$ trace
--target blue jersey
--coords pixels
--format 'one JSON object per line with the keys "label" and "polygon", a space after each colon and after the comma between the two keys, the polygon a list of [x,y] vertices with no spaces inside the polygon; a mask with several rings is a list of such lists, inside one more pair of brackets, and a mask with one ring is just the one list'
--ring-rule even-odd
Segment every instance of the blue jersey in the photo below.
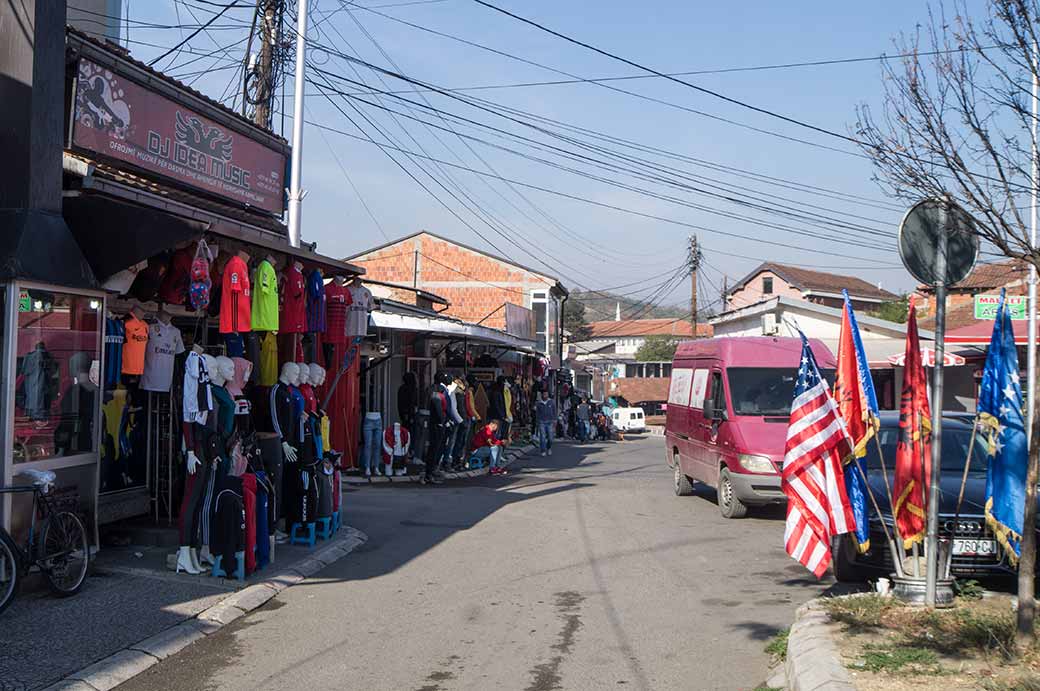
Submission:
{"label": "blue jersey", "polygon": [[323,276],[318,269],[314,269],[307,275],[306,296],[307,320],[307,331],[314,333],[324,333],[326,329],[326,301]]}
{"label": "blue jersey", "polygon": [[104,386],[105,390],[114,390],[120,381],[120,375],[122,368],[122,359],[123,345],[125,341],[125,329],[123,321],[119,319],[106,318],[105,323],[104,354],[105,361]]}

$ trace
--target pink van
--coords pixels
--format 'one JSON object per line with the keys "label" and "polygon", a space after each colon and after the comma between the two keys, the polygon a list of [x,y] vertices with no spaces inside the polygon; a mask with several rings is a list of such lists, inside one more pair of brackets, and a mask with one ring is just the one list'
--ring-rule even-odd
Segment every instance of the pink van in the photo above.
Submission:
{"label": "pink van", "polygon": [[[772,337],[721,337],[680,343],[674,357],[667,410],[665,438],[668,465],[674,470],[676,495],[682,496],[692,494],[692,482],[700,482],[716,489],[720,511],[727,518],[743,518],[748,507],[784,502],[780,481],[787,427],[795,380],[801,353],[801,339]],[[822,372],[829,382],[833,382],[835,358],[819,339],[811,339],[810,344]]]}

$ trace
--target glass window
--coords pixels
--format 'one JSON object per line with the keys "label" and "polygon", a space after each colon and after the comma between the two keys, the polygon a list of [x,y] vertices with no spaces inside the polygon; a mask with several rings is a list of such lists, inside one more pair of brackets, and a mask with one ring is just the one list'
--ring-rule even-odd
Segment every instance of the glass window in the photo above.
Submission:
{"label": "glass window", "polygon": [[629,377],[634,378],[639,376],[639,365],[635,364],[625,364],[625,377],[628,378]]}
{"label": "glass window", "polygon": [[[942,433],[942,450],[941,469],[946,472],[962,474],[971,438],[970,429],[954,429],[945,426]],[[893,473],[899,429],[895,426],[886,426],[879,430],[879,439],[888,472]],[[987,463],[987,444],[981,435],[976,438],[969,473],[974,474],[985,474]],[[865,468],[880,470],[881,466],[878,456],[876,444],[871,443],[866,447]]]}
{"label": "glass window", "polygon": [[539,347],[546,348],[546,329],[547,307],[546,302],[533,302],[532,307],[534,314],[536,329],[536,341]]}
{"label": "glass window", "polygon": [[763,277],[763,294],[773,294],[773,277]]}
{"label": "glass window", "polygon": [[[727,375],[729,382],[731,402],[734,414],[752,416],[781,416],[790,414],[797,372],[797,368],[728,368]],[[829,387],[834,377],[834,370],[820,370]]]}
{"label": "glass window", "polygon": [[15,400],[13,449],[15,463],[93,452],[95,445],[95,427],[100,368],[99,339],[101,304],[100,299],[36,289],[21,289],[18,300],[15,379],[13,383]]}

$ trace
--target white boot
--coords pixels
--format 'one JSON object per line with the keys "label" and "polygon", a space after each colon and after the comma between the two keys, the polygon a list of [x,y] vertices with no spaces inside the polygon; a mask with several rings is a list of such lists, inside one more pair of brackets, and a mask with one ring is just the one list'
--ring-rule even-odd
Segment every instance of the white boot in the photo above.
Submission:
{"label": "white boot", "polygon": [[175,570],[177,573],[184,571],[189,574],[194,575],[201,573],[201,570],[195,568],[191,561],[190,552],[190,548],[186,546],[181,546],[178,550],[176,566]]}
{"label": "white boot", "polygon": [[205,570],[199,560],[198,552],[196,548],[189,548],[189,554],[192,566],[200,572]]}
{"label": "white boot", "polygon": [[199,553],[199,558],[200,564],[204,564],[213,565],[215,562],[215,560],[211,553],[208,545],[203,545]]}

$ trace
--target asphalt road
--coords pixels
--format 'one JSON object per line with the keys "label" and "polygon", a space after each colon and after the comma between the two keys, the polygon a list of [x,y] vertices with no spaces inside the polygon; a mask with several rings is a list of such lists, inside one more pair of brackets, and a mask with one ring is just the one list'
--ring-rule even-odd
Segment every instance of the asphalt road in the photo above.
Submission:
{"label": "asphalt road", "polygon": [[209,689],[349,689],[409,691],[599,689],[753,689],[766,679],[769,660],[762,647],[778,630],[789,624],[796,607],[825,588],[782,551],[783,511],[754,512],[739,522],[723,519],[709,493],[700,487],[695,497],[675,497],[659,437],[618,443],[557,446],[555,456],[520,459],[507,476],[439,486],[371,486],[347,494],[345,521],[370,535],[368,544],[303,584],[287,590],[266,606],[150,669],[119,689],[198,691]]}

